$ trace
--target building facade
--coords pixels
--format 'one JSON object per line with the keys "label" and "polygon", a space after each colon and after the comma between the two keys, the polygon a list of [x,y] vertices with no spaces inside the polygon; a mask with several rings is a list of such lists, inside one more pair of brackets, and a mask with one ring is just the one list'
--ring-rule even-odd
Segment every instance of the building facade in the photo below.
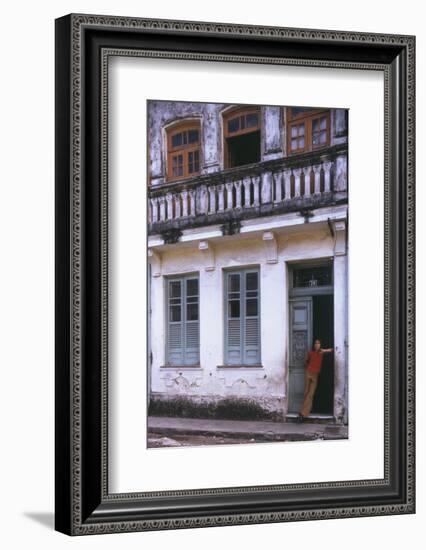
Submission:
{"label": "building facade", "polygon": [[218,404],[222,399],[249,400],[283,421],[297,414],[303,398],[304,380],[304,357],[314,338],[321,338],[324,347],[334,347],[334,353],[325,359],[312,414],[340,423],[347,423],[348,322],[347,261],[348,184],[347,180],[348,128],[346,110],[158,101],[148,103],[148,209],[149,301],[149,392],[150,400],[170,400],[183,396],[197,403]]}

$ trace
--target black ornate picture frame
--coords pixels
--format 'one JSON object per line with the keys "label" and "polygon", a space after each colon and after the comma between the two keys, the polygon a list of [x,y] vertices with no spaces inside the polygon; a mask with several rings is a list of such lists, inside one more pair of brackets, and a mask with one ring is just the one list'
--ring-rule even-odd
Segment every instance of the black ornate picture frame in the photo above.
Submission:
{"label": "black ornate picture frame", "polygon": [[[407,36],[210,23],[72,14],[56,20],[56,433],[56,530],[71,535],[78,535],[166,529],[415,513],[414,391],[414,320],[415,80],[415,37]],[[107,147],[108,101],[107,89],[108,59],[112,56],[138,56],[156,58],[253,63],[382,71],[384,78],[384,133],[385,289],[384,479],[205,489],[122,494],[109,493],[107,460],[108,438],[108,352],[107,204],[108,192]]]}

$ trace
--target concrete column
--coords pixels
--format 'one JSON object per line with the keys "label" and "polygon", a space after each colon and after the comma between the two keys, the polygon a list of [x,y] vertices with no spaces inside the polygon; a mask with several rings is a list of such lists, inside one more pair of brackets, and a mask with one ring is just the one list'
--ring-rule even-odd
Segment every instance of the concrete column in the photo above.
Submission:
{"label": "concrete column", "polygon": [[203,174],[217,172],[220,168],[221,140],[219,108],[217,104],[207,103],[203,105],[204,113],[202,124],[203,161],[202,172]]}
{"label": "concrete column", "polygon": [[224,313],[223,308],[223,290],[222,269],[217,269],[209,271],[201,269],[199,273],[200,293],[199,309],[200,321],[200,364],[203,370],[202,374],[203,378],[203,393],[210,394],[215,394],[215,386],[216,366],[223,364],[224,360],[223,339],[224,341],[223,326]]}
{"label": "concrete column", "polygon": [[279,401],[279,406],[284,419],[286,408],[286,349],[288,336],[287,321],[287,300],[285,270],[285,265],[282,261],[274,264],[264,263],[260,271],[261,321],[261,362],[265,369],[268,399]]}
{"label": "concrete column", "polygon": [[164,284],[164,278],[160,277],[153,277],[150,282],[151,292],[151,328],[150,341],[152,358],[151,373],[151,390],[159,392],[164,391],[164,385],[161,376],[160,367],[165,364],[165,323]]}
{"label": "concrete column", "polygon": [[264,161],[283,157],[282,142],[282,135],[280,107],[276,106],[262,106],[263,121],[263,130],[262,134],[264,143],[262,159]]}
{"label": "concrete column", "polygon": [[347,390],[346,386],[347,376],[347,368],[348,320],[347,279],[347,262],[346,245],[342,247],[342,241],[346,241],[346,226],[344,222],[335,222],[334,229],[336,234],[334,264],[334,375],[334,416],[337,422],[343,422],[347,420]]}

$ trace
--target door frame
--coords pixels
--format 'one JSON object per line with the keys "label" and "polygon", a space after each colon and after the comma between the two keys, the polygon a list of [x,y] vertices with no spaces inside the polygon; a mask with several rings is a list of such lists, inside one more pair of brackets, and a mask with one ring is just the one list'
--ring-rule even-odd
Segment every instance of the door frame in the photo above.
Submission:
{"label": "door frame", "polygon": [[[287,262],[287,271],[288,283],[287,285],[288,319],[287,329],[288,333],[288,344],[287,348],[288,366],[286,380],[287,395],[288,395],[286,418],[293,418],[298,415],[293,412],[289,412],[290,406],[290,363],[291,341],[292,337],[291,305],[297,299],[311,298],[320,295],[330,295],[334,297],[334,257],[328,257],[324,258],[312,259],[307,260]],[[308,269],[312,267],[320,267],[325,265],[330,265],[332,278],[332,284],[320,287],[305,287],[293,288],[292,279],[293,281],[293,271],[296,269]],[[334,405],[332,415],[316,414],[309,415],[314,418],[329,420],[334,420]],[[313,314],[313,310],[311,310],[311,332],[312,334]],[[333,328],[334,326],[334,315],[333,317]]]}

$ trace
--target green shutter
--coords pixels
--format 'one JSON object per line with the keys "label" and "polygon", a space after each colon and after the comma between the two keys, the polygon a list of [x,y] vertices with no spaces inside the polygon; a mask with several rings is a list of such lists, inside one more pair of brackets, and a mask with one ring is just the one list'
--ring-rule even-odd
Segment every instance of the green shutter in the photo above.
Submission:
{"label": "green shutter", "polygon": [[167,343],[166,347],[167,359],[167,364],[172,365],[195,365],[199,363],[199,298],[198,277],[189,276],[170,279],[167,282]]}
{"label": "green shutter", "polygon": [[244,364],[256,364],[260,363],[260,342],[259,291],[259,271],[246,271],[244,274],[244,284],[245,300],[243,309],[244,313]]}
{"label": "green shutter", "polygon": [[251,270],[231,271],[226,273],[225,286],[226,290],[225,319],[225,360],[227,365],[248,364],[260,364],[260,323],[259,308],[260,304],[259,297],[259,270]]}
{"label": "green shutter", "polygon": [[185,311],[184,313],[185,325],[184,365],[194,365],[199,364],[199,282],[197,277],[185,278]]}
{"label": "green shutter", "polygon": [[179,365],[183,364],[183,306],[183,285],[181,279],[169,279],[167,282],[167,318],[168,322],[167,333],[167,363],[173,365]]}

